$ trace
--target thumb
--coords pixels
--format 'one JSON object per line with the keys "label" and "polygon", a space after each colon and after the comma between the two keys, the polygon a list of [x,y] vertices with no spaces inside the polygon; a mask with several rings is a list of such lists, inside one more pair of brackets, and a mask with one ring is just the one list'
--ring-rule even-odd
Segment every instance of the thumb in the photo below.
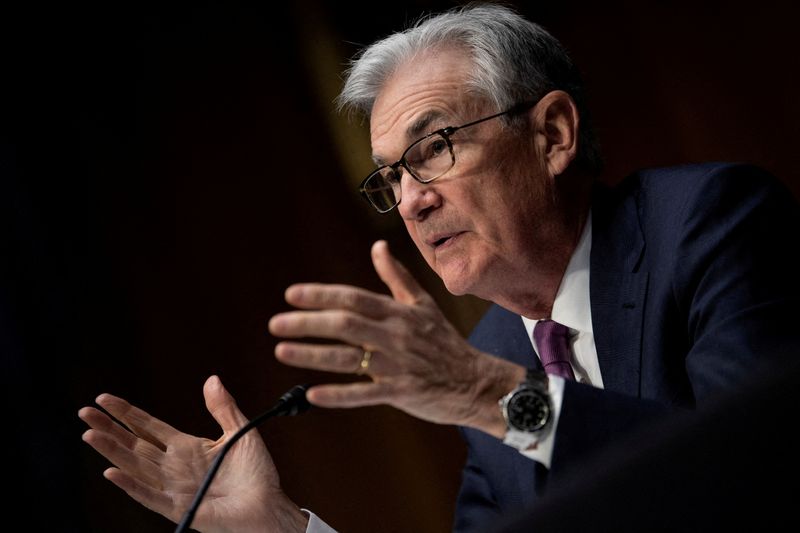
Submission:
{"label": "thumb", "polygon": [[427,294],[409,272],[389,251],[388,243],[382,239],[372,245],[371,255],[374,267],[379,277],[387,286],[396,300],[405,304],[414,304],[427,297]]}
{"label": "thumb", "polygon": [[203,387],[203,391],[207,409],[220,426],[225,434],[233,433],[246,424],[249,421],[239,409],[234,398],[228,392],[222,384],[220,379],[215,375],[208,378]]}

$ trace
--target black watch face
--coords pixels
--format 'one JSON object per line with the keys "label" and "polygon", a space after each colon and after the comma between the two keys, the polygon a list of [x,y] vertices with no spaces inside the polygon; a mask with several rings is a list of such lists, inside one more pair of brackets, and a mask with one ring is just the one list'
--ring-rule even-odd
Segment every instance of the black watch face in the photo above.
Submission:
{"label": "black watch face", "polygon": [[513,396],[508,403],[507,408],[507,414],[509,423],[515,428],[521,431],[531,432],[539,430],[545,426],[550,416],[550,408],[549,403],[545,397],[537,391],[531,390],[522,390]]}

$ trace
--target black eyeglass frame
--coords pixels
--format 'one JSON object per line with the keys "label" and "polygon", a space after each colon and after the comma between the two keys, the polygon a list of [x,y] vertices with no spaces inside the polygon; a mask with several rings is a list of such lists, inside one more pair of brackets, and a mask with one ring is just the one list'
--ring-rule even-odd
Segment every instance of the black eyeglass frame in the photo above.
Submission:
{"label": "black eyeglass frame", "polygon": [[[407,147],[398,161],[389,165],[382,165],[371,172],[361,183],[359,187],[359,193],[381,214],[388,213],[401,203],[399,198],[389,209],[382,209],[370,198],[366,186],[370,180],[388,168],[396,173],[398,167],[402,166],[412,178],[420,183],[427,184],[439,178],[451,170],[455,164],[455,156],[450,136],[459,130],[467,128],[492,119],[507,115],[519,113],[529,109],[539,102],[535,100],[516,104],[507,110],[458,126],[448,126],[429,133],[417,140]],[[406,160],[406,156],[414,147],[435,135],[441,136],[447,144],[451,157],[451,165],[447,170],[432,178],[424,179],[417,175]]]}

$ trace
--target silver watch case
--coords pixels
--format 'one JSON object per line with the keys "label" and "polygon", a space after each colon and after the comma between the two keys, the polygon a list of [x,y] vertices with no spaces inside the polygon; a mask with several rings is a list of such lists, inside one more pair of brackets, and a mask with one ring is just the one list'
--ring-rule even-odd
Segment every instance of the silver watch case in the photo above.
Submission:
{"label": "silver watch case", "polygon": [[547,386],[547,377],[543,373],[529,370],[525,381],[499,401],[500,408],[507,425],[507,432],[503,442],[521,450],[527,449],[537,442],[540,434],[547,428],[552,416],[552,408]]}

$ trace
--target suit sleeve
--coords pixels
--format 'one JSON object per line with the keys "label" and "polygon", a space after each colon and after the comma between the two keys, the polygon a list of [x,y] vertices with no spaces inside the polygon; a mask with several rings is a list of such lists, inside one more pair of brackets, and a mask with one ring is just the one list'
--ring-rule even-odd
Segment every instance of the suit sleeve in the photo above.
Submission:
{"label": "suit sleeve", "polygon": [[462,471],[462,481],[457,502],[457,510],[454,526],[454,533],[466,533],[479,530],[480,525],[489,525],[494,523],[500,518],[501,512],[490,485],[489,480],[473,454],[470,445],[469,430],[460,427],[461,434],[468,446],[468,454],[467,461]]}
{"label": "suit sleeve", "polygon": [[[458,533],[490,531],[500,517],[532,503],[543,485],[546,473],[535,463],[493,436],[471,428],[459,428],[467,447],[467,461],[462,472],[462,482],[457,502],[454,529]],[[479,350],[508,359],[523,365],[532,363],[536,357],[521,320],[518,316],[495,305],[491,307],[470,335],[469,342]]]}

